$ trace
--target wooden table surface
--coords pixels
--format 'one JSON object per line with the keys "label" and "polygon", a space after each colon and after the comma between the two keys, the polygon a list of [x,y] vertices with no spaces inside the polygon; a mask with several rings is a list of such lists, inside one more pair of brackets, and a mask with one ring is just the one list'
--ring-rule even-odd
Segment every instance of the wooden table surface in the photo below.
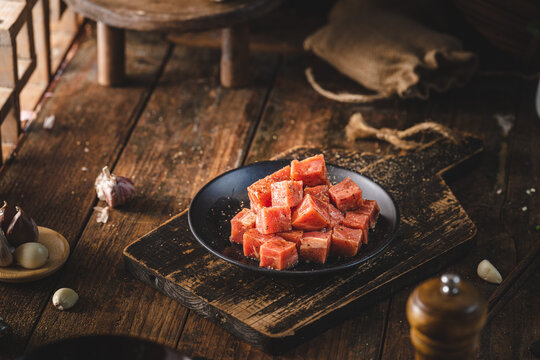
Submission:
{"label": "wooden table surface", "polygon": [[[33,124],[15,158],[0,173],[0,198],[21,205],[39,224],[60,231],[72,245],[72,253],[65,267],[49,278],[30,284],[0,284],[0,314],[14,329],[13,341],[0,348],[0,359],[10,359],[45,343],[85,334],[125,334],[158,341],[190,356],[235,359],[267,359],[272,357],[233,337],[226,331],[133,278],[123,267],[122,248],[187,207],[191,198],[203,184],[228,169],[270,157],[296,145],[336,146],[382,154],[397,152],[392,147],[373,141],[346,142],[343,130],[351,114],[360,110],[370,125],[403,128],[428,119],[484,137],[485,152],[446,177],[447,183],[477,226],[478,234],[471,252],[448,269],[471,281],[487,299],[497,287],[476,278],[476,264],[485,257],[497,266],[504,278],[540,240],[540,154],[540,120],[534,111],[535,82],[511,76],[477,75],[468,86],[431,97],[430,101],[392,100],[369,105],[341,104],[321,98],[307,85],[303,69],[317,61],[303,53],[253,52],[251,59],[251,86],[236,91],[219,86],[219,48],[174,46],[151,34],[128,34],[128,86],[108,89],[96,84],[96,46],[91,26],[86,28],[63,72],[50,89],[37,122]],[[383,302],[355,314],[350,319],[279,357],[285,359],[412,359],[404,304],[412,289],[407,287]],[[540,272],[536,272],[516,291],[514,296],[486,327],[481,340],[480,359],[533,359],[527,347],[540,337]],[[138,195],[130,205],[111,212],[108,224],[96,223],[94,179],[105,164],[116,173],[133,178]],[[79,293],[81,301],[72,311],[60,312],[51,305],[52,292],[61,287],[71,287]],[[516,120],[508,136],[504,136],[494,115],[512,115]],[[55,114],[56,120],[53,130],[42,129],[43,118]],[[334,75],[330,84],[338,88],[345,81]],[[537,187],[536,196],[525,194],[530,187]]]}

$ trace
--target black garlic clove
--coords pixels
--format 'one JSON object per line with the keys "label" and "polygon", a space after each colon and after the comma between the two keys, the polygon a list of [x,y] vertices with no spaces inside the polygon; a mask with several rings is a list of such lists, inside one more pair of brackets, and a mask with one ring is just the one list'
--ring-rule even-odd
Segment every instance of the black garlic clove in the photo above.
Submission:
{"label": "black garlic clove", "polygon": [[17,212],[16,208],[12,206],[8,205],[8,204],[5,200],[3,205],[0,209],[0,227],[4,232],[5,233],[7,232],[8,228],[11,223]]}
{"label": "black garlic clove", "polygon": [[14,258],[10,248],[10,246],[6,237],[2,229],[0,229],[0,267],[6,267],[12,265]]}
{"label": "black garlic clove", "polygon": [[17,247],[25,243],[30,242],[37,242],[38,240],[39,234],[37,226],[33,219],[29,216],[20,208],[16,206],[17,212],[7,230],[6,235],[8,241],[12,246]]}
{"label": "black garlic clove", "polygon": [[10,339],[12,334],[12,330],[10,326],[0,317],[0,342],[2,342]]}

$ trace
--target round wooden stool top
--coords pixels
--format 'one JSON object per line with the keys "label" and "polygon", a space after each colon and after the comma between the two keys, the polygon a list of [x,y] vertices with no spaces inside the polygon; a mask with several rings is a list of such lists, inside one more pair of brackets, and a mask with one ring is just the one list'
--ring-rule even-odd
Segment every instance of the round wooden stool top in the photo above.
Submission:
{"label": "round wooden stool top", "polygon": [[232,0],[220,2],[216,2],[209,0],[64,0],[68,5],[72,6],[75,11],[91,19],[116,28],[145,31],[164,31],[168,30],[185,31],[206,30],[214,28],[227,27],[239,23],[245,22],[269,12],[281,4],[284,0]]}

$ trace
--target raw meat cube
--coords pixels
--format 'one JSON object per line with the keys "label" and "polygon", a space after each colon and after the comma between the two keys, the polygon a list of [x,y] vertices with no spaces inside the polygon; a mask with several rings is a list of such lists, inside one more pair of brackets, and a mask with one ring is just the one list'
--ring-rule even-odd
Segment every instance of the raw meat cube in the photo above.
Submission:
{"label": "raw meat cube", "polygon": [[302,203],[294,211],[292,217],[292,224],[296,229],[311,230],[318,230],[326,227],[331,223],[328,208],[328,204],[317,199],[310,195],[304,197]]}
{"label": "raw meat cube", "polygon": [[272,235],[265,235],[260,233],[255,229],[250,229],[244,233],[243,238],[243,249],[244,255],[252,258],[259,259],[260,255],[260,249],[261,245],[268,241],[275,239],[283,239],[278,236]]}
{"label": "raw meat cube", "polygon": [[310,187],[306,187],[304,190],[304,195],[310,194],[311,195],[316,198],[324,202],[329,203],[329,187],[326,185],[318,185],[320,186]]}
{"label": "raw meat cube", "polygon": [[291,176],[293,180],[302,181],[305,186],[309,186],[324,185],[329,183],[327,176],[327,171],[323,155],[321,154],[302,160],[303,161],[293,160],[291,163]]}
{"label": "raw meat cube", "polygon": [[332,230],[331,253],[334,255],[347,257],[351,257],[356,255],[361,244],[363,240],[363,229],[354,229],[342,226],[337,226]]}
{"label": "raw meat cube", "polygon": [[271,184],[271,192],[272,206],[283,206],[294,207],[300,204],[302,200],[303,196],[303,186],[302,181],[285,180],[287,181],[282,181]]}
{"label": "raw meat cube", "polygon": [[334,186],[330,187],[329,192],[331,199],[338,209],[342,211],[348,211],[357,209],[362,203],[362,191],[359,186],[355,183],[348,177],[342,181]]}
{"label": "raw meat cube", "polygon": [[267,207],[261,208],[257,214],[256,219],[256,227],[258,231],[262,234],[270,234],[279,232],[288,231],[292,229],[291,222],[291,209],[287,206],[276,206],[274,207]]}
{"label": "raw meat cube", "polygon": [[297,246],[298,251],[300,247],[300,242],[302,238],[303,234],[303,230],[292,230],[290,231],[277,233],[276,235],[277,235],[290,242],[294,242]]}
{"label": "raw meat cube", "polygon": [[242,244],[243,242],[243,235],[246,231],[250,229],[255,228],[256,220],[256,216],[254,212],[249,209],[243,208],[231,221],[231,232],[230,241],[235,243]]}
{"label": "raw meat cube", "polygon": [[250,201],[250,206],[252,211],[257,212],[264,207],[271,206],[271,192],[270,187],[266,179],[261,179],[251,185],[247,188]]}
{"label": "raw meat cube", "polygon": [[345,218],[342,212],[336,208],[336,207],[329,203],[330,227],[334,227],[342,224]]}
{"label": "raw meat cube", "polygon": [[291,166],[288,165],[283,168],[269,175],[264,179],[266,179],[271,183],[288,180],[291,180]]}
{"label": "raw meat cube", "polygon": [[273,239],[262,244],[260,248],[260,267],[265,267],[277,270],[283,270],[292,267],[298,263],[298,256],[296,244],[282,239]]}
{"label": "raw meat cube", "polygon": [[366,244],[368,243],[368,234],[370,219],[368,215],[360,213],[355,211],[346,212],[344,221],[343,222],[343,226],[356,229],[362,229],[364,237],[363,239],[363,243]]}
{"label": "raw meat cube", "polygon": [[305,260],[319,263],[324,264],[328,256],[331,244],[331,238],[332,232],[325,232],[316,231],[312,232],[305,232],[301,242],[299,255],[301,259]]}
{"label": "raw meat cube", "polygon": [[356,211],[357,212],[365,214],[369,216],[370,218],[370,228],[374,228],[376,224],[380,211],[379,207],[376,201],[374,200],[363,200],[363,205],[359,207]]}
{"label": "raw meat cube", "polygon": [[271,189],[271,185],[276,182],[287,180],[291,180],[290,172],[291,174],[291,166],[287,166],[283,168],[264,178],[257,181],[248,187],[248,194],[250,201],[251,209],[257,213],[261,207],[267,207],[272,205]]}

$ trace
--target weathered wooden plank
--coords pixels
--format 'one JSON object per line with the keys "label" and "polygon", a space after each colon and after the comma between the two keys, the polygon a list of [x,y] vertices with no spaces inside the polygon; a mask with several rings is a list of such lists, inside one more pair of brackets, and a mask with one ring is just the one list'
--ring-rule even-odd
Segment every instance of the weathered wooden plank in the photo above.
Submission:
{"label": "weathered wooden plank", "polygon": [[[35,218],[37,223],[57,230],[67,238],[71,245],[75,244],[86,223],[94,201],[93,183],[95,175],[105,163],[113,162],[121,150],[129,132],[125,130],[134,125],[137,111],[150,89],[167,50],[167,44],[156,42],[155,37],[139,36],[130,38],[128,45],[133,53],[133,61],[129,65],[129,73],[133,80],[130,87],[114,90],[108,90],[94,84],[95,72],[95,44],[90,33],[81,41],[79,50],[56,85],[53,97],[45,103],[39,119],[30,131],[24,143],[8,167],[4,167],[0,182],[0,198],[19,205]],[[10,358],[21,353],[44,307],[50,300],[50,296],[59,279],[55,276],[32,284],[0,284],[0,314],[13,326],[14,338],[0,353],[0,358]],[[49,131],[41,129],[43,118],[55,114],[56,120],[54,128]]]}
{"label": "weathered wooden plank", "polygon": [[[494,114],[515,114],[525,84],[518,80],[494,78],[476,78],[468,87],[448,94],[442,99],[440,95],[431,101],[435,104],[430,115],[435,119],[436,114],[452,114],[446,117],[436,117],[441,123],[471,132],[484,134],[485,152],[482,157],[467,166],[467,171],[452,174],[448,179],[450,186],[478,228],[478,234],[473,251],[447,270],[463,275],[467,280],[472,281],[487,299],[495,287],[477,278],[476,269],[478,262],[485,258],[490,259],[499,269],[504,276],[513,268],[519,258],[516,253],[514,242],[521,238],[524,245],[531,240],[532,224],[525,224],[521,209],[516,206],[512,206],[517,217],[522,216],[521,220],[513,217],[511,226],[504,224],[509,217],[501,215],[505,206],[508,179],[525,171],[533,183],[539,172],[532,167],[522,167],[520,171],[509,171],[510,159],[515,159],[508,147],[509,141],[513,141],[514,129],[508,138],[503,136]],[[408,339],[409,328],[406,321],[404,309],[411,288],[395,295],[392,300],[392,305],[384,347],[383,359],[410,358],[414,355]],[[510,337],[501,335],[500,329],[511,322],[505,317],[505,322],[494,325],[489,324],[485,329],[481,348],[481,358],[523,358],[527,344],[523,340],[520,350],[509,344]],[[514,151],[521,153],[523,144],[527,144],[530,140],[522,139]],[[524,319],[516,313],[516,326],[523,326]],[[520,233],[518,237],[512,234],[518,228],[517,223],[522,225],[518,227],[528,234]],[[534,135],[535,129],[528,125],[527,134]],[[526,198],[523,185],[520,185],[521,199]],[[532,327],[537,318],[529,315]],[[528,107],[531,112],[533,101],[529,98]],[[531,163],[520,158],[517,164]],[[535,123],[529,118],[521,124]],[[453,104],[453,109],[445,109],[446,104]],[[454,97],[455,101],[448,101],[447,96]],[[501,189],[502,193],[497,195],[497,189]]]}
{"label": "weathered wooden plank", "polygon": [[[521,83],[515,95],[516,103],[507,112],[515,115],[514,127],[509,134],[508,143],[508,160],[507,185],[504,189],[504,204],[500,212],[501,230],[508,236],[497,238],[496,248],[504,252],[509,248],[513,251],[510,256],[502,254],[497,255],[503,277],[507,276],[511,269],[529,253],[540,242],[540,232],[534,227],[540,224],[540,196],[538,192],[540,185],[540,146],[538,146],[538,136],[540,129],[540,122],[534,108],[535,83]],[[518,358],[522,359],[533,358],[528,348],[532,342],[538,340],[540,332],[540,317],[538,297],[539,292],[537,270],[535,275],[531,276],[515,294],[513,299],[501,309],[499,314],[488,325],[483,333],[481,352],[482,358]],[[526,190],[534,187],[537,191],[528,195]],[[513,262],[511,268],[506,265],[509,260]],[[537,257],[536,264],[540,261]]]}
{"label": "weathered wooden plank", "polygon": [[278,60],[277,56],[255,56],[254,61],[257,65],[251,75],[255,81],[252,87],[236,91],[225,89],[219,85],[219,51],[176,47],[157,86],[113,171],[131,177],[136,185],[137,197],[128,205],[111,211],[111,218],[106,225],[96,224],[96,215],[92,215],[58,283],[80,290],[81,302],[73,313],[60,313],[52,307],[46,307],[30,341],[30,347],[75,335],[111,333],[141,336],[174,347],[181,333],[187,311],[184,307],[141,283],[126,273],[120,253],[126,245],[181,209],[186,207],[190,199],[200,186],[219,173],[236,166],[241,162],[266,98]]}

